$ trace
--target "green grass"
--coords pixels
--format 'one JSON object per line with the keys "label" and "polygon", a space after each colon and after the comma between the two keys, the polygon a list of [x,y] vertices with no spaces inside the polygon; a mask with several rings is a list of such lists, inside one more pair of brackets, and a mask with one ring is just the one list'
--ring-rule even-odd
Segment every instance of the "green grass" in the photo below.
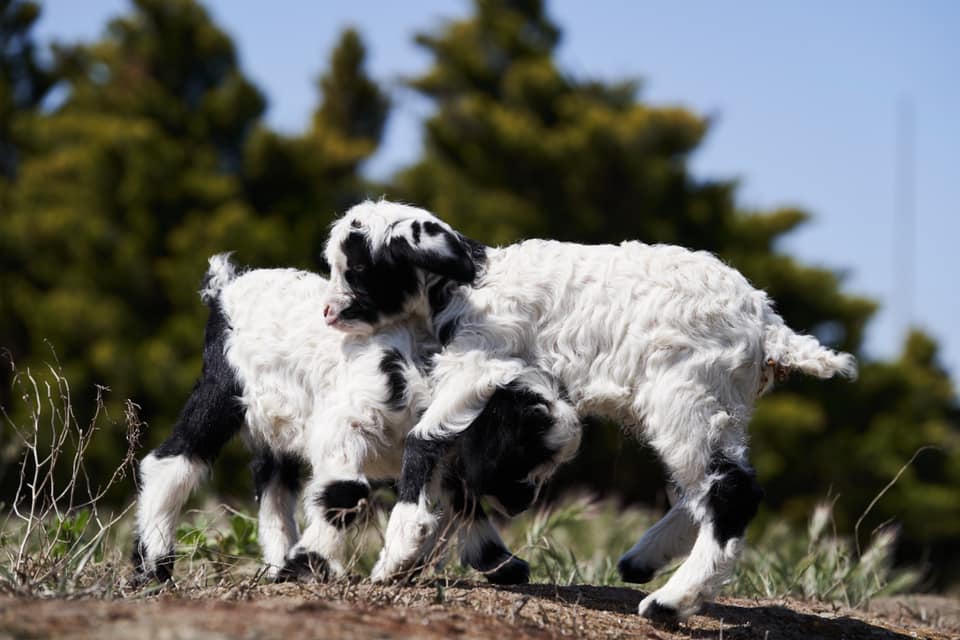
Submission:
{"label": "green grass", "polygon": [[[16,424],[6,417],[4,440],[19,447],[19,483],[14,501],[2,508],[0,536],[0,593],[50,597],[130,595],[124,581],[131,571],[128,560],[132,539],[132,507],[110,510],[102,498],[133,469],[140,426],[135,406],[129,405],[122,424],[103,429],[109,418],[100,412],[82,429],[73,417],[67,383],[59,371],[50,368],[51,383],[38,383],[28,370],[14,379],[21,397],[30,409],[26,423]],[[879,531],[861,554],[848,537],[835,532],[829,503],[816,508],[805,531],[775,519],[748,544],[727,593],[738,596],[772,598],[789,597],[861,606],[874,597],[907,592],[919,583],[919,571],[894,569],[892,561],[896,532],[892,527]],[[542,510],[530,512],[511,521],[499,523],[508,547],[531,564],[533,582],[558,584],[621,585],[615,566],[618,558],[656,518],[647,510],[622,506],[612,500],[593,500],[580,496],[567,499]],[[200,588],[232,579],[252,583],[261,578],[255,516],[221,506],[187,514],[178,530],[177,589]],[[83,455],[98,433],[117,433],[120,427],[126,430],[129,449],[110,477],[100,485],[90,482]],[[352,573],[367,575],[373,566],[385,526],[385,508],[367,517],[362,527],[352,529],[344,563]],[[451,579],[474,574],[448,558],[440,572]],[[670,576],[667,569],[646,588],[659,586]],[[373,501],[389,506],[390,498],[378,492]]]}

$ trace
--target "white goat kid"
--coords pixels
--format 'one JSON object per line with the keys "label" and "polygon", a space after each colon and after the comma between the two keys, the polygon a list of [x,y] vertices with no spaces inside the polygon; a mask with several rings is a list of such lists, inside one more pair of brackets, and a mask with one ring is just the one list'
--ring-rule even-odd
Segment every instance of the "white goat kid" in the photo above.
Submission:
{"label": "white goat kid", "polygon": [[[346,332],[364,332],[406,321],[426,322],[445,346],[434,359],[432,402],[407,438],[399,502],[390,518],[387,542],[373,576],[385,579],[415,558],[415,544],[403,538],[424,508],[423,498],[439,443],[454,443],[493,392],[522,367],[535,366],[560,381],[580,415],[596,415],[619,421],[658,451],[682,497],[677,504],[622,557],[619,567],[625,581],[646,582],[672,558],[689,551],[689,556],[664,586],[641,601],[641,615],[674,619],[689,616],[728,579],[740,550],[744,531],[762,496],[747,458],[747,427],[756,398],[770,387],[777,373],[795,369],[821,378],[857,375],[854,357],[824,348],[814,337],[798,335],[785,325],[765,293],[709,253],[636,242],[599,246],[532,240],[501,248],[488,248],[466,238],[425,210],[385,201],[358,204],[334,224],[326,250],[333,290],[324,311],[328,323]],[[408,462],[417,466],[418,474],[407,474]]]}
{"label": "white goat kid", "polygon": [[[211,258],[201,297],[211,309],[206,331],[202,373],[169,438],[141,461],[134,562],[138,579],[169,579],[172,571],[176,524],[181,508],[227,441],[239,432],[255,455],[253,470],[259,506],[259,537],[268,574],[280,580],[312,577],[322,579],[343,572],[344,532],[368,502],[371,480],[398,478],[400,472],[403,439],[428,401],[428,390],[420,370],[432,342],[413,328],[399,326],[372,336],[348,336],[325,326],[321,306],[328,293],[328,282],[316,274],[290,269],[257,269],[238,275],[225,254]],[[477,501],[469,486],[452,493],[447,502],[464,508],[452,518],[464,529],[463,562],[485,573],[492,582],[525,582],[530,572],[525,562],[512,556],[480,509],[465,509]],[[308,527],[299,536],[295,514],[304,463],[312,470],[303,502]]]}

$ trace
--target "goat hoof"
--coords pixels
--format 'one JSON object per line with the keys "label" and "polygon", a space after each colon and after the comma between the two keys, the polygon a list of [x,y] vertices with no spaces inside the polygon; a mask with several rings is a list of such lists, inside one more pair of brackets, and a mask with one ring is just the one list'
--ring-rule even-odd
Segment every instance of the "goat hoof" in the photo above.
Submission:
{"label": "goat hoof", "polygon": [[643,584],[652,580],[656,572],[655,568],[638,563],[627,557],[623,557],[618,563],[617,568],[622,580],[628,583]]}
{"label": "goat hoof", "polygon": [[278,571],[274,581],[280,583],[294,581],[325,581],[330,578],[331,570],[328,561],[321,555],[315,552],[299,551],[285,561],[284,566]]}
{"label": "goat hoof", "polygon": [[680,620],[679,612],[676,608],[662,603],[654,599],[648,597],[639,605],[639,614],[657,625],[668,627],[676,627]]}
{"label": "goat hoof", "polygon": [[498,564],[495,569],[485,574],[486,580],[492,584],[502,585],[523,584],[529,582],[530,572],[530,568],[527,562],[511,555],[509,558]]}

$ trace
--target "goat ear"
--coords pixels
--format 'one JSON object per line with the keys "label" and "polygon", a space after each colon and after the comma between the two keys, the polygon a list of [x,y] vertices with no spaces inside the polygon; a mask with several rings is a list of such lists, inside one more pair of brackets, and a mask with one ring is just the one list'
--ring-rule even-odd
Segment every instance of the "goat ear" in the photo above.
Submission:
{"label": "goat ear", "polygon": [[389,252],[393,260],[399,262],[406,262],[424,270],[453,280],[460,283],[469,283],[475,279],[478,267],[472,248],[472,242],[441,223],[430,221],[423,222],[414,220],[401,223],[395,227],[388,242]]}

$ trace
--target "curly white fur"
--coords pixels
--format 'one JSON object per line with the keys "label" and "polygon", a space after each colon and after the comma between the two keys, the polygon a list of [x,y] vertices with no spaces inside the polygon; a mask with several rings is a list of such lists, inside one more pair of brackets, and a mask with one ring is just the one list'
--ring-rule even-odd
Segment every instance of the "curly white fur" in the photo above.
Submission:
{"label": "curly white fur", "polygon": [[[367,487],[370,480],[397,478],[400,470],[403,440],[428,402],[429,392],[419,367],[434,348],[432,340],[414,327],[398,326],[371,336],[349,336],[326,326],[322,310],[329,284],[317,274],[291,269],[260,269],[238,274],[226,254],[213,256],[200,296],[226,319],[223,355],[239,385],[239,395],[229,400],[241,405],[242,423],[238,429],[253,452],[269,452],[275,460],[287,456],[309,462],[313,475],[302,497],[308,527],[299,535],[295,518],[296,494],[274,473],[262,488],[259,511],[260,537],[264,561],[271,576],[302,554],[320,554],[333,574],[342,570],[345,528],[331,523],[327,508],[321,504],[324,491],[336,482],[355,482]],[[202,396],[196,412],[181,417],[198,429],[190,434],[182,430],[172,454],[162,446],[145,457],[140,466],[141,487],[137,517],[139,563],[144,573],[156,575],[159,563],[172,562],[177,520],[181,508],[206,472],[211,459],[204,459],[189,438],[196,440],[208,425],[196,418],[213,400]],[[382,368],[387,353],[396,353],[396,374],[402,378],[402,397],[396,397],[397,387]]]}
{"label": "curly white fur", "polygon": [[[742,529],[730,537],[719,524],[727,514],[715,512],[709,498],[711,490],[744,491],[720,484],[727,478],[750,484],[746,429],[757,395],[770,387],[777,369],[795,369],[820,377],[856,375],[854,357],[829,350],[812,337],[798,335],[784,324],[765,292],[753,288],[742,275],[709,253],[638,242],[593,246],[530,239],[504,248],[487,248],[475,281],[453,289],[452,299],[440,311],[421,319],[435,327],[456,325],[452,338],[435,360],[433,401],[411,433],[425,439],[454,437],[483,406],[493,389],[522,366],[538,367],[561,382],[580,415],[598,415],[621,422],[658,451],[683,495],[680,506],[688,515],[672,512],[625,556],[626,561],[649,561],[652,571],[663,566],[670,555],[692,549],[689,557],[667,584],[642,602],[640,612],[655,615],[665,609],[682,618],[694,611],[704,599],[713,597],[730,573],[741,546]],[[344,275],[346,260],[340,248],[350,233],[363,233],[375,259],[402,260],[389,252],[398,237],[409,244],[415,230],[430,220],[450,238],[429,248],[430,255],[414,263],[429,275],[431,258],[451,260],[471,255],[468,241],[423,209],[383,201],[362,203],[349,211],[333,226],[327,252],[333,288],[328,303],[334,314],[351,300],[352,290]],[[429,309],[422,286],[404,309]],[[396,511],[388,532],[401,537],[406,528],[392,523],[406,514]],[[748,502],[758,497],[735,495]]]}

